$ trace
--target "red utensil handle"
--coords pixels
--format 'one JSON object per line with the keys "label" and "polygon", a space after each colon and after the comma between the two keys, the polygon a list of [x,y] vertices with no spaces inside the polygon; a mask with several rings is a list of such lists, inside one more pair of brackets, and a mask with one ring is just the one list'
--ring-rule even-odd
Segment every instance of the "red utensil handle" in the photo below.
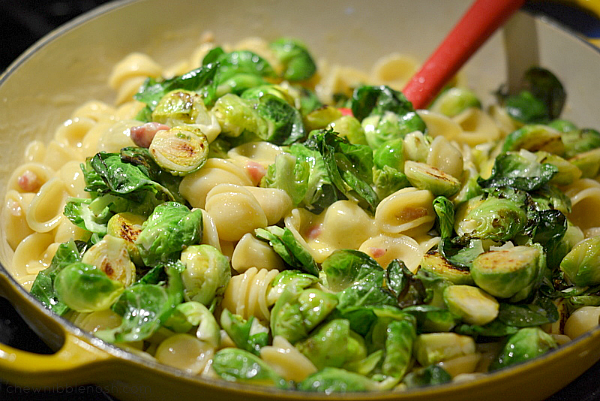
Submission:
{"label": "red utensil handle", "polygon": [[462,66],[479,47],[515,12],[524,4],[526,0],[476,0],[467,11],[444,40],[416,74],[412,77],[403,90],[404,95],[412,102],[415,109],[426,108],[443,87],[458,71]]}

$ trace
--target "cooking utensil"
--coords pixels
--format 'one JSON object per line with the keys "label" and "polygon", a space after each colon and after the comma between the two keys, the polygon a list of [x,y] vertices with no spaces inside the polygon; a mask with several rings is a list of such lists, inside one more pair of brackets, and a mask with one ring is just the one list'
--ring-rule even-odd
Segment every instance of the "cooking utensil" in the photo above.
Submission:
{"label": "cooking utensil", "polygon": [[524,4],[526,0],[476,0],[429,58],[425,62],[403,89],[404,95],[412,102],[415,109],[426,108],[443,87],[459,70],[464,64],[497,29]]}

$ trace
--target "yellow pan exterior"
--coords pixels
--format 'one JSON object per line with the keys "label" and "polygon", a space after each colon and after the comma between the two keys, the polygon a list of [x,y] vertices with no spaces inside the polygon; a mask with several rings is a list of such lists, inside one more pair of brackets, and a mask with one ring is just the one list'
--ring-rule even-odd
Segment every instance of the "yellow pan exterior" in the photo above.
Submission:
{"label": "yellow pan exterior", "polygon": [[[286,35],[302,39],[318,58],[325,57],[336,62],[368,70],[378,57],[394,52],[412,55],[423,61],[469,5],[470,0],[379,0],[375,2],[356,0],[301,1],[245,0],[196,1],[176,0],[145,0],[108,4],[54,32],[36,44],[10,67],[0,78],[0,194],[3,198],[8,175],[21,161],[26,144],[33,139],[49,141],[56,126],[68,118],[73,109],[87,100],[96,99],[112,103],[115,96],[106,84],[112,66],[131,51],[146,52],[163,66],[189,55],[202,33],[211,30],[219,42],[233,42],[249,36],[272,38]],[[329,396],[261,389],[190,376],[127,352],[92,337],[41,307],[8,273],[18,271],[19,266],[11,266],[11,250],[2,245],[0,254],[0,294],[8,298],[25,319],[56,352],[52,355],[35,355],[0,344],[0,378],[14,384],[42,388],[53,388],[94,383],[122,400],[291,400],[379,400],[487,400],[542,400],[569,383],[600,359],[600,330],[596,330],[543,357],[522,365],[486,376],[482,379],[402,393],[382,393]],[[536,62],[554,71],[563,81],[569,96],[564,117],[589,127],[600,127],[600,114],[597,110],[600,98],[600,54],[597,49],[550,23],[520,13],[510,22],[506,31],[495,34],[466,66],[462,74],[481,94],[490,94],[527,62]]]}

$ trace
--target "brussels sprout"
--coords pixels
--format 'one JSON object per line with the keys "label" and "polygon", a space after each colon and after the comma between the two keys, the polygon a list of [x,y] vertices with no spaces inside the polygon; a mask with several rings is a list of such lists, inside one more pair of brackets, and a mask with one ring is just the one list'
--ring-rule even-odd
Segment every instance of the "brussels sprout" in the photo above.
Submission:
{"label": "brussels sprout", "polygon": [[207,110],[201,95],[195,92],[181,89],[177,89],[170,92],[163,96],[152,113],[152,121],[169,125],[169,126],[194,124],[199,120],[203,120],[206,118]]}
{"label": "brussels sprout", "polygon": [[376,193],[379,199],[384,199],[398,191],[411,185],[406,176],[402,171],[388,166],[384,166],[380,169],[376,168],[373,171],[373,180],[375,187]]}
{"label": "brussels sprout", "polygon": [[440,277],[453,283],[454,284],[461,284],[470,285],[474,283],[469,270],[453,265],[437,251],[433,251],[425,254],[422,258],[420,268],[436,276]]}
{"label": "brussels sprout", "polygon": [[545,125],[537,124],[526,125],[519,129],[511,133],[506,137],[501,152],[516,151],[523,149],[533,152],[540,151],[545,151],[552,154],[561,155],[565,154],[565,146],[562,141],[560,132],[557,131]]}
{"label": "brussels sprout", "polygon": [[460,181],[454,177],[432,166],[423,163],[411,161],[406,161],[404,167],[404,171],[409,181],[414,187],[431,191],[435,195],[450,197],[460,190]]}
{"label": "brussels sprout", "polygon": [[557,345],[553,337],[537,327],[529,327],[521,329],[510,337],[500,353],[497,359],[492,362],[489,369],[493,371],[520,363],[524,362],[544,354],[552,349],[557,348]]}
{"label": "brussels sprout", "polygon": [[565,157],[570,158],[578,154],[592,150],[600,147],[600,132],[593,129],[574,129],[564,132],[560,135],[565,146]]}
{"label": "brussels sprout", "polygon": [[297,389],[301,391],[318,392],[327,394],[338,393],[343,393],[360,392],[378,389],[377,383],[362,375],[342,369],[330,367],[327,367],[311,375],[303,381],[297,384]]}
{"label": "brussels sprout", "polygon": [[600,147],[595,149],[580,153],[567,160],[581,170],[582,174],[582,178],[595,178],[598,174],[600,170]]}
{"label": "brussels sprout", "polygon": [[209,145],[207,137],[197,128],[189,126],[185,127],[181,126],[177,126],[167,130],[158,131],[151,142],[149,149],[151,153],[158,165],[169,172],[174,175],[180,176],[189,174],[201,168],[207,160]]}
{"label": "brussels sprout", "polygon": [[341,291],[347,288],[356,282],[364,278],[371,272],[379,272],[383,275],[383,270],[379,264],[372,258],[368,255],[362,252],[354,250],[335,250],[322,264],[322,270],[325,274],[327,278],[327,283],[329,288],[334,291]]}
{"label": "brussels sprout", "polygon": [[496,157],[490,177],[486,179],[479,179],[478,182],[482,188],[498,188],[507,187],[513,190],[529,191],[533,191],[538,189],[549,182],[558,172],[558,167],[548,163],[540,164],[536,159],[536,155],[522,148],[519,153],[513,152],[503,153]]}
{"label": "brussels sprout", "polygon": [[407,134],[404,138],[404,149],[406,160],[410,160],[418,162],[425,163],[428,157],[429,152],[432,141],[430,137],[425,135],[422,132],[418,131]]}
{"label": "brussels sprout", "polygon": [[445,369],[438,365],[429,365],[429,366],[412,371],[403,379],[402,384],[408,389],[446,383],[452,381],[452,377]]}
{"label": "brussels sprout", "polygon": [[295,103],[293,96],[285,89],[278,85],[269,84],[267,85],[263,85],[247,89],[241,95],[241,99],[259,99],[267,94],[275,96],[285,101],[289,104],[293,106]]}
{"label": "brussels sprout", "polygon": [[552,128],[562,133],[566,133],[577,129],[577,126],[572,122],[568,120],[558,118],[549,122],[547,125]]}
{"label": "brussels sprout", "polygon": [[426,366],[457,357],[475,353],[476,349],[475,342],[472,337],[461,335],[454,333],[446,332],[448,333],[427,333],[418,335],[414,345],[414,351],[416,359],[422,366]]}
{"label": "brussels sprout", "polygon": [[323,321],[334,310],[338,303],[338,299],[335,295],[316,289],[307,289],[297,293],[292,293],[293,289],[288,289],[280,296],[272,310],[271,315],[271,330],[274,336],[278,335],[287,339],[290,343],[295,344],[300,340],[307,337],[310,331]]}
{"label": "brussels sprout", "polygon": [[258,100],[254,99],[245,99],[233,94],[226,94],[219,98],[215,104],[212,110],[216,117],[222,129],[222,134],[233,137],[239,137],[245,130],[255,134],[268,131],[267,122],[261,118],[256,110]]}
{"label": "brussels sprout", "polygon": [[546,69],[539,67],[533,67],[525,72],[522,82],[523,89],[517,94],[509,96],[498,91],[499,96],[504,96],[503,102],[509,115],[516,120],[525,124],[532,123],[544,123],[556,119],[560,114],[563,108],[566,97],[566,93],[560,81],[553,73]]}
{"label": "brussels sprout", "polygon": [[383,374],[394,377],[398,379],[402,378],[410,368],[413,362],[412,353],[416,338],[416,328],[413,322],[406,320],[390,321],[387,330],[387,335],[385,345],[385,355],[381,368]]}
{"label": "brussels sprout", "polygon": [[512,248],[487,252],[480,255],[474,260],[471,269],[471,275],[475,283],[482,289],[494,296],[501,298],[509,298],[513,296],[529,286],[537,279],[544,262],[543,252],[539,247],[527,246],[516,246]]}
{"label": "brussels sprout", "polygon": [[396,139],[385,143],[376,150],[375,151],[373,157],[374,165],[378,168],[382,169],[386,166],[393,168],[400,171],[404,170],[404,139]]}
{"label": "brussels sprout", "polygon": [[142,262],[139,251],[135,245],[137,239],[142,230],[145,218],[142,216],[127,212],[114,214],[107,223],[107,234],[114,237],[120,238],[124,240],[131,259],[137,264],[141,264]]}
{"label": "brussels sprout", "polygon": [[283,270],[275,277],[271,283],[271,287],[267,295],[268,304],[274,304],[284,291],[287,290],[293,293],[297,293],[314,284],[318,281],[318,278],[311,274],[304,273],[297,270]]}
{"label": "brussels sprout", "polygon": [[489,196],[486,199],[481,196],[471,199],[457,208],[455,223],[455,230],[459,236],[465,236],[470,238],[485,239],[489,239],[495,241],[506,241],[511,239],[521,232],[524,228],[527,222],[527,216],[523,208],[525,205],[520,205],[508,199],[497,198]]}
{"label": "brussels sprout", "polygon": [[339,136],[347,139],[350,143],[355,144],[368,145],[368,144],[364,130],[359,120],[352,116],[345,115],[331,122],[326,128],[330,129],[338,133]]}
{"label": "brussels sprout", "polygon": [[220,328],[213,314],[201,303],[193,301],[189,301],[177,305],[172,313],[164,324],[165,327],[179,333],[185,333],[190,331],[193,327],[197,327],[196,337],[216,348],[220,345],[221,339]]}
{"label": "brussels sprout", "polygon": [[466,88],[453,87],[444,91],[437,97],[429,108],[431,110],[445,115],[449,117],[453,117],[470,108],[481,108],[482,104],[474,92]]}
{"label": "brussels sprout", "polygon": [[269,336],[268,329],[260,324],[258,320],[253,315],[246,321],[239,315],[235,315],[225,308],[220,317],[221,326],[237,347],[250,352],[260,357],[260,349],[267,345]]}
{"label": "brussels sprout", "polygon": [[363,338],[351,331],[348,320],[342,319],[334,319],[322,325],[313,332],[309,338],[295,344],[296,348],[309,359],[311,360],[318,369],[322,369],[326,367],[341,367],[344,363],[363,359],[366,355],[366,349]]}
{"label": "brussels sprout", "polygon": [[187,267],[181,275],[183,282],[185,299],[189,301],[196,301],[206,306],[210,306],[215,298],[219,298],[225,291],[231,277],[231,271],[228,259],[214,247],[206,244],[190,246],[183,251],[181,255],[181,261]]}
{"label": "brussels sprout", "polygon": [[54,286],[59,300],[75,311],[82,312],[90,312],[108,309],[119,297],[125,288],[122,283],[116,280],[112,280],[99,268],[93,265],[81,262],[76,262],[62,269],[55,277]]}
{"label": "brussels sprout", "polygon": [[563,186],[571,184],[582,176],[582,171],[572,163],[559,156],[547,153],[547,152],[540,151],[536,153],[537,161],[542,164],[546,163],[551,164],[557,167],[558,171],[549,182],[556,185]]}
{"label": "brussels sprout", "polygon": [[460,318],[447,309],[431,305],[425,304],[406,307],[401,310],[412,315],[417,319],[417,325],[419,333],[446,332],[450,331],[459,323]]}
{"label": "brussels sprout", "polygon": [[202,237],[202,211],[198,209],[191,211],[185,206],[176,202],[166,202],[157,206],[152,213],[144,223],[143,228],[136,241],[136,245],[144,262],[148,266],[153,266],[159,262],[168,262],[178,258],[182,250],[187,246],[198,242]]}
{"label": "brussels sprout", "polygon": [[224,348],[217,352],[213,358],[212,367],[219,376],[226,381],[235,382],[247,383],[256,385],[271,386],[284,389],[288,387],[287,382],[280,376],[265,362],[255,355],[247,351],[236,348]]}
{"label": "brussels sprout", "polygon": [[304,120],[306,127],[309,132],[313,130],[319,129],[323,129],[327,127],[333,122],[337,120],[343,116],[339,109],[332,106],[325,105],[308,113],[304,118]]}
{"label": "brussels sprout", "polygon": [[415,111],[412,105],[401,92],[394,90],[387,86],[359,86],[353,93],[351,105],[352,113],[361,123],[366,117],[376,115],[384,116],[391,112],[398,116],[397,124],[398,126],[395,130],[402,137],[411,132],[418,131],[425,132],[427,128],[424,122],[421,118]]}
{"label": "brussels sprout", "polygon": [[596,236],[585,240],[574,246],[569,253],[565,256],[560,264],[560,268],[568,279],[574,284],[581,287],[600,284],[600,236]]}
{"label": "brussels sprout", "polygon": [[401,117],[393,112],[388,111],[381,115],[375,114],[367,117],[361,121],[361,125],[364,131],[367,143],[372,149],[376,149],[387,142],[393,140],[402,138],[407,134],[402,130],[401,123]]}
{"label": "brussels sprout", "polygon": [[269,46],[274,53],[278,60],[282,65],[284,70],[282,74],[283,78],[292,81],[300,81],[309,79],[314,75],[317,69],[315,62],[304,44],[295,39],[285,38],[281,38],[270,43]]}
{"label": "brussels sprout", "polygon": [[497,317],[499,309],[499,304],[496,299],[477,287],[466,285],[454,285],[446,287],[443,294],[445,302],[451,312],[461,317],[464,322],[474,325],[484,325],[492,321]]}
{"label": "brussels sprout", "polygon": [[136,269],[129,256],[127,241],[120,238],[114,237],[110,235],[106,235],[103,239],[89,248],[84,254],[81,261],[86,264],[93,265],[106,274],[109,279],[117,281],[126,286],[130,286],[136,280]]}

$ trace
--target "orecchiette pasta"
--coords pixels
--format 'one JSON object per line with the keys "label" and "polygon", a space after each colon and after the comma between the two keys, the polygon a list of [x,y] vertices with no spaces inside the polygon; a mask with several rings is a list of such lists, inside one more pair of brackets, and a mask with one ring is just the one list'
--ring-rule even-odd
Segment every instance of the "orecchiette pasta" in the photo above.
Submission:
{"label": "orecchiette pasta", "polygon": [[211,217],[217,229],[220,238],[226,241],[236,241],[241,239],[243,235],[252,232],[257,228],[262,228],[268,226],[268,220],[264,210],[252,193],[245,188],[241,186],[230,184],[219,184],[209,191],[207,195],[205,210]]}
{"label": "orecchiette pasta", "polygon": [[226,289],[222,303],[222,307],[246,319],[253,316],[263,321],[268,321],[270,317],[270,309],[271,305],[268,299],[271,283],[279,271],[275,269],[258,269],[255,267],[251,267],[241,274],[232,277],[230,282]]}
{"label": "orecchiette pasta", "polygon": [[433,200],[433,195],[428,190],[419,190],[413,187],[409,187],[400,190],[384,199],[381,202],[378,206],[375,213],[375,221],[379,230],[385,233],[395,234],[404,233],[408,235],[415,236],[425,233],[431,229],[435,221],[435,215],[432,204]]}

